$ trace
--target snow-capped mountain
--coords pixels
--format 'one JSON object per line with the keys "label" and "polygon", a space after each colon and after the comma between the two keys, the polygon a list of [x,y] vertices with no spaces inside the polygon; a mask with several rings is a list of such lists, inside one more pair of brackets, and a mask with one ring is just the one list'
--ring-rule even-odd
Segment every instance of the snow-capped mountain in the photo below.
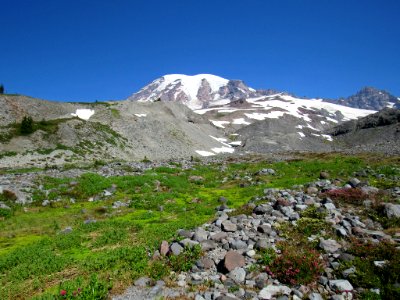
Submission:
{"label": "snow-capped mountain", "polygon": [[129,97],[128,100],[145,101],[175,101],[183,103],[193,110],[207,107],[211,104],[216,103],[220,100],[235,100],[244,98],[248,98],[271,94],[276,91],[264,90],[256,90],[249,87],[241,80],[230,80],[217,76],[209,74],[200,74],[191,76],[179,74],[171,74],[160,77],[144,87],[138,92]]}
{"label": "snow-capped mountain", "polygon": [[128,100],[134,100],[142,102],[159,100],[181,102],[197,113],[206,116],[214,126],[226,129],[226,131],[232,132],[257,121],[268,119],[278,119],[287,116],[292,116],[307,123],[302,125],[321,130],[340,122],[363,117],[376,111],[370,110],[365,110],[343,106],[336,103],[327,102],[322,99],[306,99],[298,98],[292,95],[271,90],[257,90],[247,86],[242,80],[230,80],[210,74],[201,74],[192,76],[175,74],[160,77],[131,96]]}

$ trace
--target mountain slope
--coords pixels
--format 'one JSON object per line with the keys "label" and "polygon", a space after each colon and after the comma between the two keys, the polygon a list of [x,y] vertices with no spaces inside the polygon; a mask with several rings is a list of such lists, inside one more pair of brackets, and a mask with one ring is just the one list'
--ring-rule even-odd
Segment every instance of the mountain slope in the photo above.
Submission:
{"label": "mountain slope", "polygon": [[[34,165],[38,166],[63,164],[67,162],[82,162],[106,159],[141,160],[146,157],[151,160],[164,160],[174,158],[189,158],[193,156],[215,155],[221,153],[234,151],[232,146],[223,142],[223,133],[213,126],[202,116],[194,113],[187,107],[179,103],[163,102],[147,103],[124,101],[104,103],[66,103],[52,102],[21,96],[0,96],[1,121],[0,130],[0,167],[25,166]],[[26,115],[33,116],[35,131],[28,135],[20,135],[18,129],[18,123]]]}
{"label": "mountain slope", "polygon": [[387,154],[400,154],[400,110],[396,109],[386,108],[376,113],[359,119],[346,122],[334,127],[333,129],[329,130],[329,134],[333,136],[338,145],[339,149],[347,151],[360,152],[358,151],[371,152],[379,152]]}

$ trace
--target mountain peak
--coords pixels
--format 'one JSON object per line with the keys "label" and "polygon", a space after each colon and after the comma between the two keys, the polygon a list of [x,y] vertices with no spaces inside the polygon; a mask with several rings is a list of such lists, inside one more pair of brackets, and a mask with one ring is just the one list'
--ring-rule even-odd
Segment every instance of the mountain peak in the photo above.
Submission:
{"label": "mountain peak", "polygon": [[160,99],[163,101],[175,101],[183,103],[192,109],[198,109],[208,107],[211,102],[226,99],[232,100],[251,97],[257,95],[255,90],[247,86],[243,81],[237,80],[229,80],[216,75],[208,74],[187,75],[181,74],[167,74],[155,80],[143,88],[138,92],[129,97],[128,100],[141,101],[154,101]]}
{"label": "mountain peak", "polygon": [[364,87],[356,93],[359,94],[366,94],[364,93],[373,94],[389,94],[389,93],[383,90],[378,89],[374,87],[369,86],[365,86],[367,87]]}
{"label": "mountain peak", "polygon": [[399,105],[400,101],[396,97],[385,91],[372,87],[368,86],[364,87],[354,95],[344,99],[340,99],[339,103],[348,106],[356,108],[361,108],[375,110],[380,110],[386,107],[394,107]]}

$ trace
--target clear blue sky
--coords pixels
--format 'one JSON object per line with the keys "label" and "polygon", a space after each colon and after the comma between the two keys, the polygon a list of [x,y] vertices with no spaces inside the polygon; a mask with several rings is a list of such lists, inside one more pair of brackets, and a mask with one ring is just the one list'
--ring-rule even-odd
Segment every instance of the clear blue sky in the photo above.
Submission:
{"label": "clear blue sky", "polygon": [[376,86],[400,97],[400,1],[338,0],[201,0],[140,1],[38,0],[0,0],[1,15],[0,20],[0,81],[9,93],[18,93],[51,100],[70,101],[85,101],[123,99],[153,80],[165,74],[174,73],[190,74],[209,73],[232,79],[242,79],[253,88],[271,88],[292,92],[300,96],[338,97],[351,95],[364,86]]}

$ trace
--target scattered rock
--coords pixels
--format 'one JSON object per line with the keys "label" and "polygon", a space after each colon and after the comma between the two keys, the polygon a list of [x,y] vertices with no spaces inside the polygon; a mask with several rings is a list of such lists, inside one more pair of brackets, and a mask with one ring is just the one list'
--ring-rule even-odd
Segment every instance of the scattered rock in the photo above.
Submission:
{"label": "scattered rock", "polygon": [[264,299],[268,300],[271,299],[277,295],[290,295],[291,291],[291,290],[289,287],[281,285],[277,286],[273,285],[268,285],[268,286],[264,288],[260,291],[258,295],[260,299]]}
{"label": "scattered rock", "polygon": [[261,204],[263,205],[259,205],[254,208],[253,212],[258,215],[267,214],[272,212],[273,211],[273,207],[267,204]]}
{"label": "scattered rock", "polygon": [[224,267],[226,271],[230,272],[236,268],[239,268],[244,266],[245,264],[245,258],[239,253],[235,251],[231,250],[226,253],[223,263],[223,267]]}
{"label": "scattered rock", "polygon": [[341,245],[336,241],[332,239],[324,240],[322,237],[320,240],[319,247],[325,251],[325,252],[329,253],[333,253],[337,251],[341,248]]}
{"label": "scattered rock", "polygon": [[241,284],[242,283],[245,281],[246,273],[246,271],[242,268],[238,267],[229,272],[228,277],[235,281],[235,283]]}
{"label": "scattered rock", "polygon": [[201,176],[191,175],[193,176],[191,176],[187,179],[191,182],[198,182],[196,183],[204,181],[204,178]]}
{"label": "scattered rock", "polygon": [[353,287],[348,280],[338,279],[340,280],[330,280],[329,283],[329,287],[333,290],[339,292],[345,292],[345,291],[349,292],[353,290]]}
{"label": "scattered rock", "polygon": [[197,267],[199,267],[201,269],[207,270],[212,269],[215,265],[214,261],[208,258],[200,258],[196,263]]}
{"label": "scattered rock", "polygon": [[384,211],[385,215],[389,218],[400,218],[400,204],[385,203],[384,206]]}
{"label": "scattered rock", "polygon": [[318,193],[318,188],[314,187],[308,187],[307,190],[307,194],[312,195],[314,195]]}
{"label": "scattered rock", "polygon": [[161,241],[163,242],[161,243],[159,251],[162,256],[166,256],[169,251],[169,246],[168,242],[164,240],[165,241]]}
{"label": "scattered rock", "polygon": [[235,232],[237,229],[237,225],[227,220],[226,220],[222,222],[222,229],[226,232]]}
{"label": "scattered rock", "polygon": [[151,283],[151,279],[147,277],[141,277],[136,280],[135,279],[134,285],[138,287],[142,287],[142,288],[147,286]]}
{"label": "scattered rock", "polygon": [[330,177],[329,173],[325,171],[321,171],[323,172],[320,172],[320,174],[319,178],[322,179],[329,179]]}
{"label": "scattered rock", "polygon": [[317,293],[313,292],[315,293],[311,293],[308,297],[309,300],[322,300],[324,299],[321,294]]}
{"label": "scattered rock", "polygon": [[271,247],[271,246],[268,240],[266,239],[259,239],[256,243],[254,247],[255,249],[260,250],[265,250]]}
{"label": "scattered rock", "polygon": [[2,202],[0,202],[0,209],[11,210],[11,208]]}
{"label": "scattered rock", "polygon": [[361,183],[361,182],[359,179],[355,178],[351,178],[348,183],[354,188],[359,186]]}
{"label": "scattered rock", "polygon": [[263,169],[258,172],[258,174],[263,175],[275,175],[276,171],[275,173],[275,170],[266,168],[267,169]]}
{"label": "scattered rock", "polygon": [[177,256],[177,255],[181,254],[184,249],[179,243],[175,242],[173,243],[172,243],[170,247],[170,251],[172,254]]}
{"label": "scattered rock", "polygon": [[72,232],[73,231],[72,227],[67,227],[60,232],[62,234],[68,234]]}

